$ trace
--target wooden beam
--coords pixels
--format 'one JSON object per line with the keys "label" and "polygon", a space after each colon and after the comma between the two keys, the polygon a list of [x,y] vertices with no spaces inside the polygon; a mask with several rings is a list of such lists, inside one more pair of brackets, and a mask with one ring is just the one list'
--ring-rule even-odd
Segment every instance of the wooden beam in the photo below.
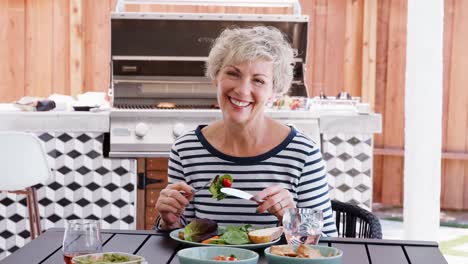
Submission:
{"label": "wooden beam", "polygon": [[[407,0],[395,0],[390,2],[389,13],[387,56],[387,70],[385,96],[385,108],[383,113],[384,117],[383,132],[384,147],[402,148],[404,144],[404,99],[406,52],[406,29],[407,7]],[[403,181],[402,175],[403,167],[403,160],[399,157],[394,157],[390,156],[385,158],[383,162],[382,174],[383,186],[397,186],[397,188],[383,188],[382,197],[383,202],[389,202],[393,204],[400,204],[403,200],[403,195],[402,191]]]}
{"label": "wooden beam", "polygon": [[344,69],[345,45],[344,47],[345,40],[346,8],[346,2],[339,0],[327,0],[326,29],[326,40],[324,68],[324,90],[325,94],[334,96],[344,90]]}
{"label": "wooden beam", "polygon": [[[404,149],[400,148],[374,148],[373,154],[375,155],[384,156],[397,156],[404,157]],[[447,160],[468,160],[468,152],[451,152],[445,151],[443,152],[442,153],[442,159]]]}
{"label": "wooden beam", "polygon": [[362,90],[361,95],[363,102],[368,102],[373,112],[375,108],[376,71],[376,61],[377,39],[377,14],[378,0],[364,0],[364,20],[363,24],[362,55]]}
{"label": "wooden beam", "polygon": [[83,0],[71,0],[70,3],[70,59],[70,92],[73,97],[81,93],[84,89],[84,50],[83,17],[83,9],[84,5]]}
{"label": "wooden beam", "polygon": [[[53,0],[45,1],[26,1],[25,34],[26,34],[25,43],[25,95],[31,96],[48,97],[53,91],[52,83],[53,73],[52,65],[53,51],[52,33],[53,29]],[[13,47],[12,53],[14,53],[17,47]]]}
{"label": "wooden beam", "polygon": [[0,1],[0,40],[2,44],[0,47],[0,71],[3,75],[0,79],[0,103],[9,103],[18,99],[25,95],[25,10],[25,1],[9,1]]}
{"label": "wooden beam", "polygon": [[363,24],[364,0],[347,0],[346,3],[345,42],[344,53],[344,85],[343,89],[348,92],[353,96],[361,96],[362,68],[358,65],[362,65],[363,51],[362,41],[363,35]]}
{"label": "wooden beam", "polygon": [[70,74],[69,47],[70,42],[69,35],[70,35],[69,18],[68,14],[70,9],[69,5],[69,1],[53,1],[53,22],[52,41],[53,47],[52,56],[52,92],[61,94],[70,95],[70,80],[69,76]]}

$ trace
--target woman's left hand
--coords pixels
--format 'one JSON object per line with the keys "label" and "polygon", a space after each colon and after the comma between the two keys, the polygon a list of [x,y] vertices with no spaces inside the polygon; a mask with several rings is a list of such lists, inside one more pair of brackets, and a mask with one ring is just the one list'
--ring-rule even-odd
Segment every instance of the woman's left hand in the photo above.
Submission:
{"label": "woman's left hand", "polygon": [[263,190],[255,195],[255,199],[261,200],[265,201],[257,207],[257,212],[260,213],[267,211],[276,216],[281,223],[286,207],[287,208],[295,208],[296,205],[290,192],[279,185],[274,185]]}

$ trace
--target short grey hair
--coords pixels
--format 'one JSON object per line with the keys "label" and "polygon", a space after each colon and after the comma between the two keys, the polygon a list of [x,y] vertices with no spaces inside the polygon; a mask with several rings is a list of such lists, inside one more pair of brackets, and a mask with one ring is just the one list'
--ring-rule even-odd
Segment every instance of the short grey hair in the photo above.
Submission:
{"label": "short grey hair", "polygon": [[258,26],[249,28],[231,28],[225,29],[215,41],[208,57],[206,64],[206,76],[214,80],[222,67],[228,64],[234,64],[261,59],[273,62],[273,91],[278,94],[285,94],[289,89],[293,80],[294,58],[297,52],[293,49],[288,41],[281,31],[273,27]]}

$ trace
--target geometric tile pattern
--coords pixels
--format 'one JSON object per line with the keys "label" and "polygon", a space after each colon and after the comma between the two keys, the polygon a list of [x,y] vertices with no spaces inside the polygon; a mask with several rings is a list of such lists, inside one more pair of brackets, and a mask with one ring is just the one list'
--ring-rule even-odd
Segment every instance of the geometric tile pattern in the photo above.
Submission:
{"label": "geometric tile pattern", "polygon": [[[85,218],[101,220],[101,227],[107,229],[136,229],[135,217],[136,213],[135,201],[136,193],[136,159],[111,159],[103,157],[103,133],[76,133],[50,132],[48,133],[35,133],[44,143],[49,164],[52,170],[51,178],[46,183],[38,185],[37,192],[42,228],[44,230],[54,227],[64,227],[64,219]],[[25,196],[0,191],[0,260],[30,241],[29,222]]]}
{"label": "geometric tile pattern", "polygon": [[372,202],[372,189],[373,141],[373,134],[367,134],[353,135],[340,133],[338,134],[322,134],[322,149],[323,157],[326,162],[328,170],[327,172],[329,181],[331,198],[339,201],[352,203],[370,211]]}

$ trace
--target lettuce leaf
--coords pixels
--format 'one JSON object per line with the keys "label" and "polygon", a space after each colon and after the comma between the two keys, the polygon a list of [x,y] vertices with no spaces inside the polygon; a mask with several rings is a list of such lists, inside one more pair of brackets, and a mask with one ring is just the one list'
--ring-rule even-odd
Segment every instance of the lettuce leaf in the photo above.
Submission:
{"label": "lettuce leaf", "polygon": [[212,220],[208,219],[195,219],[189,223],[184,229],[184,239],[187,241],[197,242],[201,242],[201,241],[217,235],[218,231],[218,226],[216,222]]}

